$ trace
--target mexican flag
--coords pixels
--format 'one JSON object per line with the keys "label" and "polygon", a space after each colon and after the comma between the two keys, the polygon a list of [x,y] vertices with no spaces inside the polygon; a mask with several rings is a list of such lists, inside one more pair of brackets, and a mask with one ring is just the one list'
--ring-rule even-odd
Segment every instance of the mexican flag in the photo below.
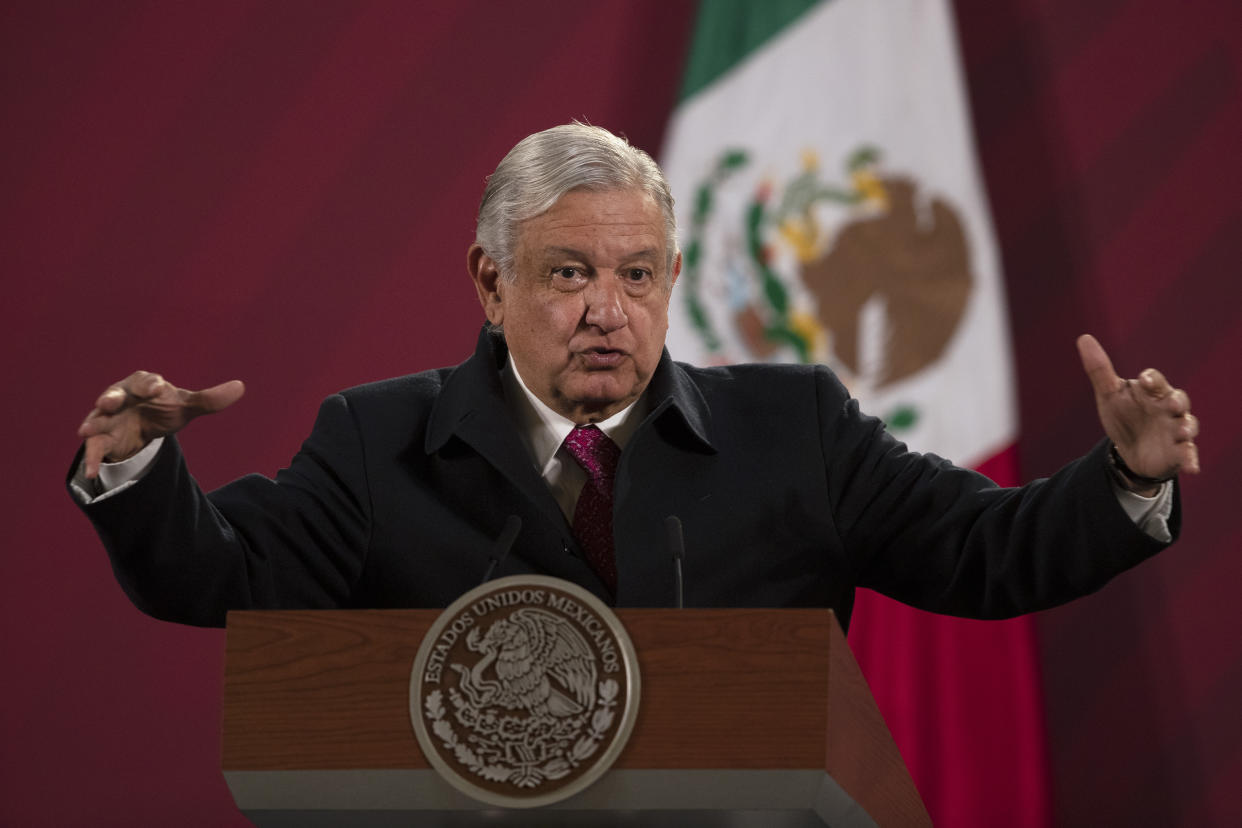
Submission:
{"label": "mexican flag", "polygon": [[[705,0],[700,7],[679,105],[672,119],[661,159],[676,198],[684,261],[670,313],[669,348],[674,358],[700,364],[764,361],[822,362],[833,368],[867,412],[883,418],[892,432],[911,446],[984,471],[1001,485],[1014,485],[1017,429],[1004,283],[974,149],[948,0],[790,0],[763,2]],[[863,591],[853,615],[850,642],[936,824],[957,826],[1047,826],[1051,820],[1037,655],[1031,621],[973,622],[931,616]]]}

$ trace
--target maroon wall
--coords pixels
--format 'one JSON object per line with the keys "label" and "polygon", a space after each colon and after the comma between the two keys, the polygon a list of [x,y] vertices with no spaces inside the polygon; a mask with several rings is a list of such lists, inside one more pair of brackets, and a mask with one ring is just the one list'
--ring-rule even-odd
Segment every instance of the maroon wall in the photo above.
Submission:
{"label": "maroon wall", "polygon": [[1024,477],[1043,475],[1097,439],[1088,385],[1074,373],[1073,337],[1085,330],[1098,334],[1124,376],[1154,364],[1187,389],[1204,426],[1200,443],[1204,473],[1184,485],[1185,532],[1179,546],[1113,583],[1099,595],[1039,617],[1057,825],[1242,825],[1242,715],[1236,710],[1242,695],[1242,523],[1236,517],[1242,450],[1238,427],[1242,398],[1237,377],[1242,349],[1242,197],[1242,6],[1232,1],[1096,0],[960,0],[956,4],[982,162],[1003,252],[1017,350]]}
{"label": "maroon wall", "polygon": [[[4,511],[0,825],[241,825],[216,769],[222,634],[156,623],[133,610],[116,587],[98,543],[61,489],[77,423],[102,385],[143,366],[191,387],[241,377],[250,389],[235,409],[187,431],[184,441],[199,480],[214,486],[248,469],[272,473],[294,453],[323,395],[365,380],[458,361],[471,345],[480,316],[463,265],[482,179],[512,142],[533,130],[578,116],[621,131],[655,153],[675,93],[692,9],[689,1],[484,3],[222,2],[208,4],[20,2],[0,10],[3,111],[4,386],[8,403]],[[1242,721],[1233,709],[1241,691],[1239,523],[1227,519],[1242,453],[1234,430],[1240,401],[1231,366],[1242,350],[1236,253],[1242,237],[1238,17],[1235,3],[958,1],[957,8],[983,160],[1008,273],[1020,371],[1025,472],[1034,476],[1094,441],[1088,386],[1076,373],[1073,335],[1094,330],[1128,373],[1154,361],[1190,390],[1203,424],[1204,476],[1185,485],[1186,534],[1178,548],[1086,601],[1041,618],[1059,815],[1063,824],[1242,822],[1242,802],[1224,783],[1242,777]]]}
{"label": "maroon wall", "polygon": [[116,586],[101,547],[62,491],[77,424],[102,386],[142,366],[191,387],[236,377],[247,380],[248,394],[233,410],[188,429],[183,441],[199,481],[212,486],[250,469],[273,473],[296,452],[324,395],[359,382],[460,361],[472,348],[482,316],[464,266],[483,180],[506,150],[527,133],[577,117],[627,133],[636,143],[656,153],[679,78],[692,8],[690,3],[391,2],[49,3],[31,0],[0,10],[4,93],[5,386],[10,427],[5,456],[4,686],[0,825],[242,825],[217,769],[222,634],[159,624],[134,611]]}

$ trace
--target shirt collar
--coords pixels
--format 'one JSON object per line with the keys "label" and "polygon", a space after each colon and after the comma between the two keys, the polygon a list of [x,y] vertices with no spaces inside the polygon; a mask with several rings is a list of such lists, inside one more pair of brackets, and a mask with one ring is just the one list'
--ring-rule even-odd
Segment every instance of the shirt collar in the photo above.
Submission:
{"label": "shirt collar", "polygon": [[[506,423],[517,423],[519,405],[508,401],[521,397],[521,392],[507,391],[500,375],[509,355],[503,339],[484,327],[480,332],[475,353],[456,368],[436,372],[433,378],[441,385],[431,412],[424,439],[424,450],[430,454],[439,451],[454,434],[478,450],[485,436],[491,441],[495,432],[506,430]],[[711,412],[699,383],[714,377],[713,383],[728,381],[728,374],[717,375],[709,369],[699,369],[673,362],[666,348],[634,415],[626,419],[632,429],[630,434],[616,434],[625,442],[645,420],[664,420],[668,427],[660,432],[663,440],[686,440],[681,444],[713,455],[716,451],[709,436],[712,432]],[[525,436],[526,429],[519,424],[520,439],[512,441],[512,449],[518,450],[514,457],[526,450],[528,463],[532,455]],[[510,456],[508,447],[502,445],[506,457]],[[691,373],[699,375],[699,380],[692,379]]]}
{"label": "shirt collar", "polygon": [[[541,473],[546,474],[557,452],[576,424],[558,413],[537,398],[524,382],[510,355],[501,371],[501,381],[519,426],[520,433]],[[634,402],[609,418],[594,424],[623,449],[646,414],[645,393]]]}

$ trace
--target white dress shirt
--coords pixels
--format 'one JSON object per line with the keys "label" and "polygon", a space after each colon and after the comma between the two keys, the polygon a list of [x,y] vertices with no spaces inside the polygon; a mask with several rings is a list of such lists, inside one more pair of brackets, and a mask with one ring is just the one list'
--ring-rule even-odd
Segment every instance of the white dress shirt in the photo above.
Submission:
{"label": "white dress shirt", "polygon": [[[500,373],[506,398],[519,424],[519,431],[537,470],[548,485],[562,511],[571,523],[579,495],[587,479],[587,474],[563,446],[564,440],[577,424],[554,411],[530,392],[511,357]],[[623,450],[647,412],[645,392],[639,399],[621,411],[595,425]]]}

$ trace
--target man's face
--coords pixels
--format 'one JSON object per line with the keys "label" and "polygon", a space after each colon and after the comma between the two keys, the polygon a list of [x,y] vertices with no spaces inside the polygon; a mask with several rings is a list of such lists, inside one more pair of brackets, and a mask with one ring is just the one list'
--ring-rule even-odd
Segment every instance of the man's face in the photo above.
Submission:
{"label": "man's face", "polygon": [[663,219],[658,203],[637,189],[600,192],[574,191],[563,196],[550,210],[520,225],[515,260],[516,279],[510,282],[497,278],[494,263],[476,246],[470,250],[470,267],[489,321],[503,327],[510,354],[529,389],[550,408],[578,423],[602,421],[636,400],[645,389],[658,362],[666,336],[671,285],[680,269],[680,258],[668,274]]}

